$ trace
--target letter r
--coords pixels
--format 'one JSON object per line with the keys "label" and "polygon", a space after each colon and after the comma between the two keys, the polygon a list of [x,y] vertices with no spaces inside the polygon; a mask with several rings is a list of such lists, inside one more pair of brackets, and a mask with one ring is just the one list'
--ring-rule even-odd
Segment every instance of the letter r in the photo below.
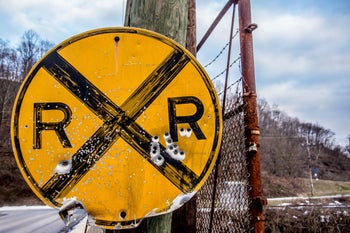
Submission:
{"label": "letter r", "polygon": [[[53,102],[49,103],[34,103],[34,122],[33,149],[40,149],[42,144],[41,139],[42,131],[47,130],[54,130],[60,142],[64,148],[71,148],[72,146],[64,130],[71,121],[72,113],[70,109],[66,104],[58,102]],[[63,112],[64,118],[59,122],[42,122],[42,112],[51,110],[58,110]]]}
{"label": "letter r", "polygon": [[[186,96],[182,97],[168,98],[168,105],[169,121],[170,133],[172,138],[174,142],[178,141],[177,126],[179,124],[183,123],[187,123],[189,124],[198,140],[202,140],[206,139],[205,135],[204,134],[200,128],[197,122],[202,117],[204,112],[204,108],[202,103],[197,97],[191,96]],[[192,115],[186,116],[177,116],[176,110],[176,106],[180,104],[191,104],[195,105],[196,108],[196,112]]]}

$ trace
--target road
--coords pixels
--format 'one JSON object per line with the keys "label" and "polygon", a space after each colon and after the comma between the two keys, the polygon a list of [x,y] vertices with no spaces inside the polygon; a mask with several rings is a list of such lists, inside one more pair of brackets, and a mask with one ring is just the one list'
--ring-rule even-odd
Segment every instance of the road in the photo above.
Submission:
{"label": "road", "polygon": [[70,224],[66,226],[61,219],[58,214],[58,210],[45,206],[32,206],[28,207],[0,207],[0,233],[66,233],[71,232],[74,227],[78,223],[86,216],[86,213],[82,210],[75,211],[73,216],[72,216]]}
{"label": "road", "polygon": [[[66,226],[60,218],[57,210],[46,206],[25,206],[23,207],[0,207],[0,233],[79,233],[83,232],[94,233],[104,232],[101,229],[90,226],[86,227],[87,213],[81,209],[75,209],[74,213],[68,226]],[[284,208],[286,205],[292,208],[313,207],[311,206],[319,205],[325,208],[330,208],[334,207],[341,208],[348,208],[350,207],[349,203],[341,203],[334,200],[343,197],[350,197],[350,195],[336,195],[334,196],[308,197],[295,197],[273,198],[269,198],[269,202],[281,202],[277,205],[269,205],[269,208]],[[331,202],[326,202],[321,205],[313,202],[323,199],[335,199]],[[299,200],[298,204],[291,204],[297,200]],[[208,211],[211,209],[202,209],[202,211]]]}

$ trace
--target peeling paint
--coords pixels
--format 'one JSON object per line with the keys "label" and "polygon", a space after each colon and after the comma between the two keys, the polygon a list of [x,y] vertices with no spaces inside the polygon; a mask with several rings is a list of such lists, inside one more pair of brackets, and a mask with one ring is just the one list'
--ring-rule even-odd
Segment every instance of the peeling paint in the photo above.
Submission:
{"label": "peeling paint", "polygon": [[179,208],[185,203],[189,201],[196,193],[195,190],[194,192],[183,194],[178,195],[173,201],[171,206],[169,210],[166,212],[171,212]]}

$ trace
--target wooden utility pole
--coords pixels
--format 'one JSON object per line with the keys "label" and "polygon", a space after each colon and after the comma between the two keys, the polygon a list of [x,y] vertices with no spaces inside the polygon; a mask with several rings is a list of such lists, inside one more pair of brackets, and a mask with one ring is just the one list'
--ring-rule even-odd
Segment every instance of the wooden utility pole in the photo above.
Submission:
{"label": "wooden utility pole", "polygon": [[180,44],[184,46],[186,45],[188,14],[188,0],[127,0],[125,26],[137,27],[151,30],[159,33],[165,36],[174,40]]}
{"label": "wooden utility pole", "polygon": [[[196,54],[195,22],[195,0],[128,0],[127,3],[125,17],[125,26],[142,28],[154,31],[166,36],[172,39],[185,47],[187,46],[192,53]],[[140,226],[136,229],[121,232],[144,233],[171,233],[172,217],[172,213],[144,219]],[[190,218],[194,220],[194,228],[195,226],[195,207],[195,200],[189,203],[192,217]],[[174,219],[175,223],[179,221],[179,213]],[[188,208],[183,208],[180,213],[186,212]]]}
{"label": "wooden utility pole", "polygon": [[[196,217],[197,209],[196,200],[197,198],[196,195],[179,209],[173,212],[172,221],[171,233],[196,233]],[[188,18],[186,38],[186,48],[195,56],[197,52],[196,31],[196,3],[195,5],[196,0],[188,0]]]}
{"label": "wooden utility pole", "polygon": [[245,139],[246,154],[249,177],[249,187],[250,185],[249,193],[251,202],[250,207],[252,225],[255,233],[264,233],[264,221],[265,219],[263,211],[263,207],[266,203],[266,199],[263,197],[262,190],[260,162],[259,128],[258,123],[256,86],[255,84],[254,62],[252,36],[252,31],[257,28],[257,25],[251,23],[251,15],[250,0],[238,0],[239,19],[240,37],[240,48],[241,52],[242,74],[243,96],[244,109]]}

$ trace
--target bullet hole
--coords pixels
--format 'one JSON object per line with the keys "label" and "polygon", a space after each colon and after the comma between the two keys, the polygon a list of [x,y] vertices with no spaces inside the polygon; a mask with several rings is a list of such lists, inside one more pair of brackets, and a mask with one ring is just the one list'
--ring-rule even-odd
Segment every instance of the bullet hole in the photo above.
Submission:
{"label": "bullet hole", "polygon": [[72,164],[71,160],[62,160],[61,162],[60,160],[54,170],[56,172],[54,173],[61,174],[66,174],[70,172],[72,167]]}
{"label": "bullet hole", "polygon": [[120,217],[123,219],[125,219],[126,215],[127,217],[127,212],[124,210],[123,209],[120,213]]}

